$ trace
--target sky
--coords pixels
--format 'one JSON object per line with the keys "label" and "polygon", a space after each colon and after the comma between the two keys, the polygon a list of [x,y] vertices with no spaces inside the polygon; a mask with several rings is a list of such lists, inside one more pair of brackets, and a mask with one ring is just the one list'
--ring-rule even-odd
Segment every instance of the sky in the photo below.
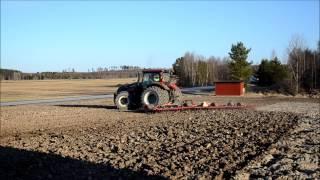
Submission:
{"label": "sky", "polygon": [[248,59],[256,64],[260,62],[262,58],[270,58],[273,50],[283,61],[290,40],[295,34],[304,38],[307,46],[316,49],[319,38],[319,0],[253,1],[125,1],[39,1],[1,1],[1,68],[17,69],[26,72],[61,71],[68,68],[73,68],[77,71],[87,71],[92,68],[128,65],[147,67],[170,68],[177,58],[183,56],[187,51],[207,57],[213,56],[218,57],[227,57],[232,44],[242,41],[246,47],[252,48]]}

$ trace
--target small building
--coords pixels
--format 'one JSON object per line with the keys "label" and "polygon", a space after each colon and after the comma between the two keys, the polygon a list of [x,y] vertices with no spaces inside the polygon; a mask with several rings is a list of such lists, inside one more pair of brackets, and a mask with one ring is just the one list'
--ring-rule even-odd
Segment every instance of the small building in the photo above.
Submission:
{"label": "small building", "polygon": [[242,81],[229,81],[225,80],[227,81],[216,81],[215,84],[215,92],[217,96],[240,96],[244,95],[245,90],[244,86],[244,82]]}

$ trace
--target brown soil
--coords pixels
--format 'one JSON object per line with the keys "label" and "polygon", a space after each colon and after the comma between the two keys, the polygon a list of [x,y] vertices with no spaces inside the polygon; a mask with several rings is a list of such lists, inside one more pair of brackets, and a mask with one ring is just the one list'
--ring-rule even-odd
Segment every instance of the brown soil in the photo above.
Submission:
{"label": "brown soil", "polygon": [[[119,112],[114,108],[111,100],[100,100],[66,103],[59,105],[41,105],[6,107],[1,107],[2,134],[0,152],[0,173],[0,179],[15,179],[20,178],[43,179],[51,179],[74,178],[78,179],[125,178],[168,178],[172,179],[181,178],[201,179],[222,178],[256,178],[265,176],[274,177],[319,178],[319,169],[311,159],[319,158],[319,150],[315,150],[319,145],[319,128],[309,128],[311,131],[302,131],[303,123],[310,122],[312,127],[318,127],[318,100],[305,98],[273,97],[229,97],[197,96],[189,95],[184,99],[193,99],[198,102],[206,101],[224,104],[230,101],[256,105],[256,110],[191,111],[183,112],[169,112],[154,114],[150,114],[131,112]],[[311,148],[307,151],[299,151],[295,149],[283,148],[283,144],[301,142],[307,142]],[[294,167],[286,171],[272,170],[271,165],[285,163]],[[281,158],[290,153],[295,155],[291,160],[279,161],[272,160]]]}

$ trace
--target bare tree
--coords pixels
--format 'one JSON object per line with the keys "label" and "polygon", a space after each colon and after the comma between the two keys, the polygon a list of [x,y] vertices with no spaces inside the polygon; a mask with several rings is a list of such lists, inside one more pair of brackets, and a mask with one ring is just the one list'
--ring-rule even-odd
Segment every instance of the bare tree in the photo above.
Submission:
{"label": "bare tree", "polygon": [[290,39],[288,50],[287,48],[288,56],[288,64],[292,72],[294,83],[291,84],[295,86],[295,92],[298,93],[299,91],[300,81],[302,73],[302,63],[304,60],[304,56],[303,49],[305,49],[305,40],[303,37],[303,36],[297,34],[293,36],[292,35],[291,41]]}
{"label": "bare tree", "polygon": [[215,81],[219,79],[222,80],[228,80],[229,78],[228,64],[227,61],[221,61],[220,58],[216,58],[212,56],[209,59],[201,55],[197,55],[193,53],[187,52],[183,57],[177,58],[175,63],[172,65],[175,71],[179,78],[179,85],[184,86],[196,86],[213,85]]}

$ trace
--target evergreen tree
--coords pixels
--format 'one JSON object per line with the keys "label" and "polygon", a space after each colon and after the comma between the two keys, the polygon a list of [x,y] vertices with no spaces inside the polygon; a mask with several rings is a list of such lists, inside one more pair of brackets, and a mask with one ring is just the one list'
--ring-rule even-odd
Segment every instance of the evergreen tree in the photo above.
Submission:
{"label": "evergreen tree", "polygon": [[263,86],[267,86],[275,84],[280,82],[285,79],[288,75],[288,71],[286,67],[281,64],[281,63],[276,56],[275,58],[269,61],[270,60],[264,59],[262,60],[259,66],[259,68],[256,74],[256,76],[258,79],[258,81],[259,85]]}
{"label": "evergreen tree", "polygon": [[250,64],[247,60],[248,56],[248,55],[251,50],[252,49],[247,49],[242,42],[238,42],[236,45],[232,45],[231,50],[231,51],[229,54],[231,60],[229,63],[229,65],[231,77],[234,80],[241,80],[245,81],[246,84],[252,74],[251,62]]}

